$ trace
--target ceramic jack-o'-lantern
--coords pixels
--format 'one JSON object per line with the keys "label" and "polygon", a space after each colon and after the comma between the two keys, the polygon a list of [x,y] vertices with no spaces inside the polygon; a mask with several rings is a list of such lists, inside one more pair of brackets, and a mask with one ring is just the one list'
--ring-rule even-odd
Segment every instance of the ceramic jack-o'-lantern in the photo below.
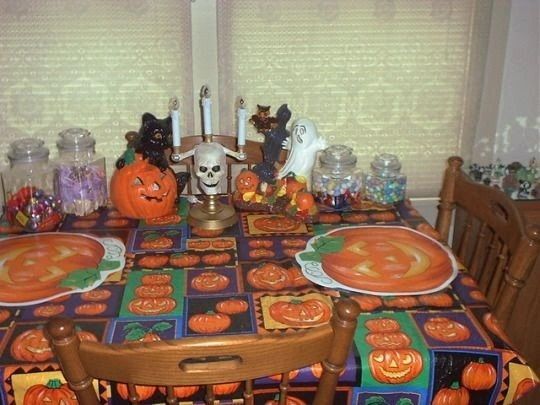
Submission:
{"label": "ceramic jack-o'-lantern", "polygon": [[110,195],[112,203],[121,214],[126,217],[140,219],[145,219],[154,218],[170,214],[174,211],[177,195],[177,181],[174,173],[170,168],[162,171],[137,154],[134,161],[115,171],[111,179],[110,190]]}

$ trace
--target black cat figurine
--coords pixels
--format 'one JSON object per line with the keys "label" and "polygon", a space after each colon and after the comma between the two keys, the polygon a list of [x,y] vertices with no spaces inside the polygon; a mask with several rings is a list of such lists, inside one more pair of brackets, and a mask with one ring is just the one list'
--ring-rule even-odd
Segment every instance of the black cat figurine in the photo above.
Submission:
{"label": "black cat figurine", "polygon": [[135,148],[135,153],[141,153],[144,159],[148,159],[149,163],[159,167],[161,171],[165,171],[169,166],[167,158],[165,154],[165,150],[172,147],[171,137],[172,131],[172,122],[170,117],[163,119],[157,119],[152,113],[144,113],[142,117],[142,125],[139,131],[139,139],[138,144]]}

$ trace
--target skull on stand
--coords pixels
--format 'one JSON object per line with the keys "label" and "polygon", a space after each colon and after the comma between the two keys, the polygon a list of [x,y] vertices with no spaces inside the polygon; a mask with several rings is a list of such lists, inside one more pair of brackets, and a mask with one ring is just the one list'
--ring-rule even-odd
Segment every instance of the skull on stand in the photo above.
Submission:
{"label": "skull on stand", "polygon": [[226,171],[226,152],[221,144],[213,142],[204,142],[197,145],[194,150],[194,168],[196,177],[199,179],[199,186],[206,195],[212,195],[219,194],[221,190],[220,182]]}

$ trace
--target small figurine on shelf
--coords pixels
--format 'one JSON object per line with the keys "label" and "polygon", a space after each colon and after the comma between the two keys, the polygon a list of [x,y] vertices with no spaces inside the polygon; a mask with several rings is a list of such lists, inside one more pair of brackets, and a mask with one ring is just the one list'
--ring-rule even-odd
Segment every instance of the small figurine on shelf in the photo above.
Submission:
{"label": "small figurine on shelf", "polygon": [[278,177],[282,178],[292,173],[298,176],[305,177],[307,182],[307,190],[311,190],[311,173],[316,161],[318,152],[326,148],[326,141],[318,133],[315,123],[308,119],[303,118],[296,121],[293,126],[291,141],[291,148],[284,166],[279,170]]}
{"label": "small figurine on shelf", "polygon": [[261,180],[267,183],[273,183],[276,178],[276,164],[278,161],[282,146],[286,141],[290,134],[286,127],[287,124],[291,117],[291,112],[288,108],[287,104],[283,104],[277,111],[277,125],[265,133],[265,139],[262,147],[263,153],[263,162],[255,166],[253,170],[259,176]]}
{"label": "small figurine on shelf", "polygon": [[257,113],[253,115],[249,121],[256,129],[258,133],[264,134],[273,128],[277,125],[277,119],[270,115],[270,110],[271,106],[264,106],[257,104]]}

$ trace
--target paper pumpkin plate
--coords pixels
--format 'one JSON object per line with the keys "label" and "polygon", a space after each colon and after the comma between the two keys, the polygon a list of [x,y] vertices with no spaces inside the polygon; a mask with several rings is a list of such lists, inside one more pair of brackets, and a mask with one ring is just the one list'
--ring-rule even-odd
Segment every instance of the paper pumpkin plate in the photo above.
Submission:
{"label": "paper pumpkin plate", "polygon": [[311,281],[322,286],[379,295],[410,295],[431,293],[444,288],[456,277],[458,269],[457,262],[450,250],[435,240],[419,232],[406,227],[390,226],[361,226],[341,228],[313,238],[308,241],[305,250],[296,254],[296,258],[302,269],[303,274]]}
{"label": "paper pumpkin plate", "polygon": [[84,234],[72,233],[39,233],[12,237],[0,240],[0,305],[8,306],[36,304],[65,295],[92,290],[101,284],[110,274],[123,269],[125,262],[125,247],[122,242],[115,238],[98,238]]}

